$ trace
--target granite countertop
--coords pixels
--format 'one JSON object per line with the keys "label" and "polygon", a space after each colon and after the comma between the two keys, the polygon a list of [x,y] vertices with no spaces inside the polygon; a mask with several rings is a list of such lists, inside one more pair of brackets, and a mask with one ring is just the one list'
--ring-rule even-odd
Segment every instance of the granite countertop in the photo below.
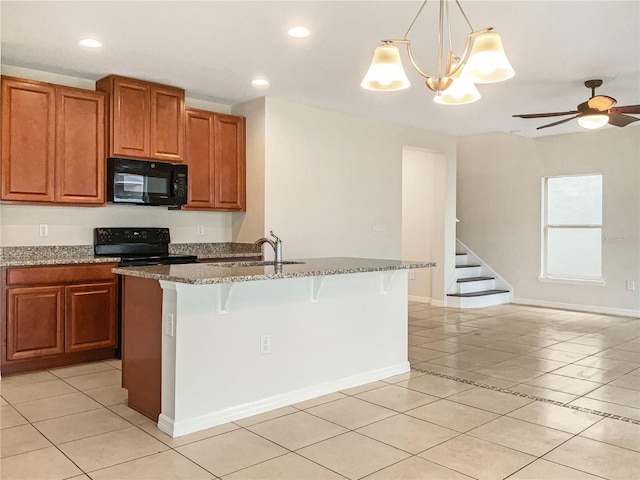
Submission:
{"label": "granite countertop", "polygon": [[332,275],[435,267],[436,263],[359,258],[336,257],[330,258],[301,259],[291,263],[285,263],[279,268],[268,262],[248,262],[210,263],[113,268],[113,272],[118,274],[158,280],[199,285],[242,282],[277,279]]}
{"label": "granite countertop", "polygon": [[[116,263],[121,259],[117,257],[94,257],[94,245],[74,245],[72,246],[13,246],[0,248],[0,266],[10,267],[21,266],[55,265],[99,263]],[[261,258],[261,248],[253,244],[222,242],[220,243],[197,243],[169,244],[169,250],[170,254],[182,254],[197,255],[198,259],[247,257],[248,261],[253,258]]]}
{"label": "granite countertop", "polygon": [[0,266],[27,266],[50,265],[79,264],[94,263],[117,263],[120,258],[112,257],[94,257],[93,245],[76,245],[74,246],[32,246],[10,247],[2,247],[0,254]]}

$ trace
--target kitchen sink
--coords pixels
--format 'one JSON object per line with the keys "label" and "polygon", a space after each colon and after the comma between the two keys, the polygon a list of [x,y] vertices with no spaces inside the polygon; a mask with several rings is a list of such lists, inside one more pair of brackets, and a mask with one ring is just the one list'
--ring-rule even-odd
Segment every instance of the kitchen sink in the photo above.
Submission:
{"label": "kitchen sink", "polygon": [[[271,266],[275,266],[275,263],[272,261],[246,261],[242,262],[231,262],[209,263],[208,265],[219,267],[248,267]],[[307,262],[293,261],[283,261],[282,265],[300,264],[304,264]]]}

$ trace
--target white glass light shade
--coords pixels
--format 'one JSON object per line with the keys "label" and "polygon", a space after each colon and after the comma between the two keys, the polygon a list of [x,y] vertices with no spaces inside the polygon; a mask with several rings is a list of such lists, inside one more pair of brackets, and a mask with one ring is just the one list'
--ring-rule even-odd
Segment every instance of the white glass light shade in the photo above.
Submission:
{"label": "white glass light shade", "polygon": [[608,115],[602,114],[591,114],[587,115],[583,115],[578,117],[577,121],[580,126],[586,129],[597,129],[603,127],[608,123],[609,119]]}
{"label": "white glass light shade", "polygon": [[455,77],[452,83],[441,95],[437,95],[433,98],[436,103],[448,105],[460,105],[474,102],[480,99],[481,95],[473,83],[467,80],[456,78]]}
{"label": "white glass light shade", "polygon": [[515,72],[510,63],[504,51],[500,35],[493,32],[488,32],[476,36],[473,40],[473,44],[469,59],[466,64],[461,73],[461,78],[464,78],[475,83],[493,83],[506,80],[514,76]]}
{"label": "white glass light shade", "polygon": [[79,45],[90,48],[98,48],[102,46],[101,42],[95,39],[90,38],[86,38],[79,41]]}
{"label": "white glass light shade", "polygon": [[373,57],[369,70],[361,83],[361,87],[371,90],[388,91],[401,90],[409,87],[410,83],[403,69],[398,48],[392,45],[386,44],[376,48]]}
{"label": "white glass light shade", "polygon": [[287,32],[289,36],[296,38],[305,38],[309,36],[310,35],[310,31],[305,27],[301,26],[297,26],[290,28]]}

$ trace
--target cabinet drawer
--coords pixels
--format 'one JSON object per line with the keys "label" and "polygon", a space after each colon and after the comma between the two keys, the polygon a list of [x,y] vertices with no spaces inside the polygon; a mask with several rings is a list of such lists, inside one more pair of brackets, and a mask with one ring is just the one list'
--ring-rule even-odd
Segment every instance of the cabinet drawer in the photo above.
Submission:
{"label": "cabinet drawer", "polygon": [[48,266],[19,267],[11,268],[7,268],[7,279],[6,283],[8,286],[21,285],[34,285],[57,284],[74,283],[98,280],[116,280],[116,275],[111,272],[111,269],[116,266],[115,262],[105,264],[68,265]]}

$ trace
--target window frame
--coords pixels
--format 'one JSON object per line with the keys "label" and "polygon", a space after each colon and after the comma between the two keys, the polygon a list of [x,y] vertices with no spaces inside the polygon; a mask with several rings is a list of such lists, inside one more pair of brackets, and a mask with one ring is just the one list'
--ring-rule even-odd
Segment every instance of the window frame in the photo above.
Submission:
{"label": "window frame", "polygon": [[[542,203],[541,234],[541,258],[540,273],[538,280],[542,282],[571,284],[576,285],[588,285],[605,286],[602,264],[603,226],[604,221],[603,217],[600,224],[548,224],[548,179],[560,178],[598,176],[601,178],[601,185],[604,187],[604,177],[602,173],[585,173],[581,174],[554,175],[542,177],[542,193],[541,197]],[[556,274],[548,273],[548,239],[549,229],[563,229],[562,228],[583,229],[600,229],[600,275],[594,276],[562,274]],[[601,192],[601,200],[604,204],[604,197],[603,188]],[[603,213],[602,218],[604,215],[604,205],[602,205]]]}

